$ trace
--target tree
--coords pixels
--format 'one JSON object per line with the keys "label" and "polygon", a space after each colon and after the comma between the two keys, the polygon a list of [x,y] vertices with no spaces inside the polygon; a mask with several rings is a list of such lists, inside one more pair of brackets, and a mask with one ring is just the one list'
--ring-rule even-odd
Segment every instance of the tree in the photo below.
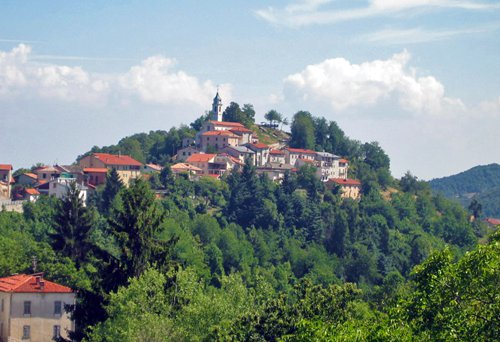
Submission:
{"label": "tree", "polygon": [[291,135],[290,146],[295,148],[314,149],[315,147],[315,133],[313,120],[310,112],[300,111],[294,115],[293,121],[291,127]]}
{"label": "tree", "polygon": [[69,184],[67,195],[59,202],[54,219],[54,228],[55,232],[51,235],[53,248],[57,251],[73,260],[78,267],[86,261],[93,247],[91,240],[91,234],[93,227],[93,218],[91,210],[85,207],[79,190],[75,182]]}
{"label": "tree", "polygon": [[269,110],[264,116],[266,120],[268,120],[271,126],[273,125],[273,122],[280,123],[282,122],[282,115],[275,110]]}
{"label": "tree", "polygon": [[468,209],[472,214],[474,218],[475,219],[479,219],[481,215],[482,211],[482,207],[481,203],[478,202],[477,199],[474,198],[468,207]]}
{"label": "tree", "polygon": [[255,112],[251,104],[245,104],[242,110],[237,102],[231,102],[229,106],[224,110],[223,115],[223,120],[231,122],[237,122],[241,123],[247,127],[250,127],[254,122]]}
{"label": "tree", "polygon": [[144,271],[149,263],[163,263],[166,261],[161,257],[168,251],[167,244],[163,241],[158,240],[158,234],[164,218],[164,212],[156,205],[154,195],[146,182],[141,179],[137,179],[129,188],[122,191],[121,198],[121,205],[112,211],[109,223],[112,229],[111,233],[115,236],[120,250],[120,259],[121,283],[123,284],[128,278],[140,276]]}
{"label": "tree", "polygon": [[402,320],[410,323],[415,333],[425,336],[432,336],[434,340],[446,341],[451,340],[490,341],[498,341],[500,337],[498,327],[500,323],[500,294],[497,287],[500,282],[500,236],[497,232],[486,245],[477,247],[477,249],[464,255],[457,263],[453,263],[453,256],[448,248],[432,255],[422,264],[416,267],[412,274],[414,290],[400,303],[398,312]]}
{"label": "tree", "polygon": [[102,194],[101,211],[104,212],[108,212],[116,196],[124,186],[122,181],[119,176],[117,171],[113,168],[106,176],[106,183]]}

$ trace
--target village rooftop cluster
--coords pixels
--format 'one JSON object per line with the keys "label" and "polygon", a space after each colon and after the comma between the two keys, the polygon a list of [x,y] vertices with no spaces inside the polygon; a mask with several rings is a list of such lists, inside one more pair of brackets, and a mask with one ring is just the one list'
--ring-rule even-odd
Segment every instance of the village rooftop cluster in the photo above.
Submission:
{"label": "village rooftop cluster", "polygon": [[[181,147],[173,158],[175,162],[171,167],[173,175],[186,174],[190,180],[195,181],[204,176],[218,179],[225,174],[242,169],[244,163],[248,160],[255,166],[257,174],[264,174],[274,181],[280,182],[287,172],[293,173],[306,164],[315,167],[317,177],[329,186],[337,185],[341,187],[341,196],[356,199],[360,198],[360,181],[347,178],[349,165],[349,161],[332,153],[287,147],[287,141],[280,141],[269,146],[259,141],[254,132],[238,122],[227,122],[222,120],[222,99],[217,92],[213,101],[210,120],[206,121],[193,139],[185,137]],[[41,195],[52,195],[60,198],[64,197],[71,182],[75,182],[81,193],[82,199],[86,200],[98,186],[105,184],[107,172],[115,168],[126,187],[134,179],[141,177],[147,178],[150,174],[162,171],[162,166],[151,164],[144,164],[127,155],[116,155],[104,153],[93,153],[82,158],[74,165],[65,165],[43,166],[23,174],[12,177],[13,167],[9,164],[0,164],[0,202],[6,210],[17,210],[23,201],[35,201]],[[12,191],[15,185],[19,185],[19,191]]]}

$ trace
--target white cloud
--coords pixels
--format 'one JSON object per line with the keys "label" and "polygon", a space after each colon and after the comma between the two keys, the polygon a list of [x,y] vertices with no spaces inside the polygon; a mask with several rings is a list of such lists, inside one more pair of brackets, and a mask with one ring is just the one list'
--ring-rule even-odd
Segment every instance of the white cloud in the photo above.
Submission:
{"label": "white cloud", "polygon": [[101,101],[106,96],[109,86],[107,82],[101,79],[94,77],[79,67],[72,67],[56,65],[43,65],[30,62],[31,47],[25,44],[21,44],[7,52],[0,51],[0,95],[12,97],[38,97],[54,99],[65,101],[92,102]]}
{"label": "white cloud", "polygon": [[[0,51],[0,96],[11,98],[39,98],[48,100],[53,99],[65,102],[76,102],[89,105],[102,104],[108,103],[111,97],[122,104],[131,102],[131,95],[135,95],[143,103],[158,104],[162,105],[190,103],[205,107],[209,106],[216,87],[208,80],[203,82],[181,70],[175,70],[175,60],[160,56],[153,56],[146,59],[140,64],[131,67],[129,71],[123,74],[97,74],[89,72],[78,66],[73,67],[57,64],[40,63],[33,60],[32,48],[26,44],[21,44],[9,51]],[[224,85],[220,87],[226,98],[230,98],[231,89],[230,85]]]}
{"label": "white cloud", "polygon": [[363,107],[372,106],[384,100],[395,98],[403,109],[413,112],[440,114],[452,110],[461,110],[465,107],[459,99],[450,98],[445,96],[444,86],[433,76],[418,77],[415,70],[407,67],[410,57],[409,52],[405,51],[385,60],[378,60],[354,64],[343,58],[328,59],[318,64],[310,65],[300,72],[289,76],[284,80],[285,97],[290,100],[297,97],[307,102],[326,102],[334,109],[339,111],[352,107]]}
{"label": "white cloud", "polygon": [[120,84],[123,88],[136,92],[143,101],[155,103],[176,103],[188,101],[196,103],[200,105],[205,105],[210,102],[215,87],[209,80],[202,84],[194,77],[189,75],[182,71],[174,71],[172,70],[176,63],[173,59],[166,58],[162,56],[152,56],[143,61],[140,65],[134,66],[124,75],[120,77]]}
{"label": "white cloud", "polygon": [[401,29],[386,29],[366,34],[359,37],[355,40],[373,43],[381,43],[389,45],[408,44],[420,43],[447,39],[454,36],[481,33],[489,31],[494,31],[499,29],[500,25],[489,25],[467,29],[447,30],[438,30],[432,31],[421,28]]}
{"label": "white cloud", "polygon": [[385,16],[409,12],[417,8],[455,8],[467,10],[483,10],[500,9],[500,4],[494,4],[480,1],[442,0],[370,0],[368,4],[364,7],[342,8],[339,7],[332,9],[337,4],[331,0],[305,0],[289,4],[282,9],[271,7],[258,10],[255,13],[264,20],[276,25],[282,25],[296,27],[318,24],[331,24],[343,21],[354,20],[378,16]]}

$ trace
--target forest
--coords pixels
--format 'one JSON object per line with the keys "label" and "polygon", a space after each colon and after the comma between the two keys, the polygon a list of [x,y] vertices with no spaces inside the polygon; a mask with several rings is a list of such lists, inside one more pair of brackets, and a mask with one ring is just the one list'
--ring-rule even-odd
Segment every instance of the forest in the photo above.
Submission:
{"label": "forest", "polygon": [[[483,224],[458,204],[432,192],[430,186],[409,173],[397,180],[390,175],[390,158],[376,142],[363,143],[348,138],[337,124],[303,111],[295,114],[291,123],[291,146],[327,151],[348,158],[351,164],[350,177],[362,180],[362,195],[359,201],[341,198],[339,188],[328,189],[317,179],[312,166],[304,166],[294,173],[287,174],[280,184],[258,175],[251,163],[219,180],[203,176],[197,183],[181,176],[175,177],[168,166],[183,137],[193,135],[194,125],[126,137],[116,146],[92,150],[121,151],[145,162],[157,162],[166,166],[163,171],[147,180],[140,179],[125,188],[114,170],[108,173],[106,183],[85,207],[73,186],[64,200],[44,196],[35,203],[25,203],[24,213],[0,212],[0,275],[31,271],[31,259],[36,256],[39,269],[47,278],[78,290],[76,307],[67,307],[78,324],[72,338],[85,341],[454,341],[500,341],[500,234],[488,232]],[[250,121],[244,110],[233,107],[243,120]],[[154,190],[161,190],[164,196],[157,199]]]}

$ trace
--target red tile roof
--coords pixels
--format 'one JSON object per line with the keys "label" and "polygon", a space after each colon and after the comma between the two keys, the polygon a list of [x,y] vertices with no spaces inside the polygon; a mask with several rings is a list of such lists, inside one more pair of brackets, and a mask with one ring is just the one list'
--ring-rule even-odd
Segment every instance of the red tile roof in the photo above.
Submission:
{"label": "red tile roof", "polygon": [[262,143],[252,143],[254,144],[250,144],[254,147],[260,149],[268,149],[271,147],[267,145]]}
{"label": "red tile roof", "polygon": [[84,168],[83,171],[85,173],[107,173],[109,170],[106,168]]}
{"label": "red tile roof", "polygon": [[187,163],[196,162],[207,162],[209,161],[217,155],[215,154],[194,154],[190,156],[189,156],[187,160],[186,161]]}
{"label": "red tile roof", "polygon": [[237,137],[235,134],[229,131],[208,131],[203,133],[202,132],[202,136],[222,136]]}
{"label": "red tile roof", "polygon": [[138,161],[127,155],[115,155],[104,153],[93,153],[93,157],[94,156],[102,162],[107,165],[120,165],[139,166],[143,166],[141,165],[143,164]]}
{"label": "red tile roof", "polygon": [[30,195],[40,195],[40,193],[35,189],[29,188],[27,188],[23,191],[26,191],[24,192]]}
{"label": "red tile roof", "polygon": [[352,179],[334,178],[332,178],[327,181],[330,183],[335,183],[339,185],[353,185],[360,186],[361,184],[362,183],[358,180]]}
{"label": "red tile roof", "polygon": [[500,225],[500,219],[492,218],[488,218],[484,219],[484,221],[485,222],[491,225]]}
{"label": "red tile roof", "polygon": [[37,178],[38,180],[38,176],[36,174],[32,173],[24,173],[24,175],[28,177],[36,180]]}
{"label": "red tile roof", "polygon": [[38,273],[30,275],[23,274],[13,275],[8,277],[0,278],[0,292],[27,293],[70,293],[74,291],[71,288],[43,279],[43,273]]}
{"label": "red tile roof", "polygon": [[9,171],[13,170],[13,168],[11,164],[0,164],[0,170],[5,171]]}
{"label": "red tile roof", "polygon": [[284,155],[285,153],[284,151],[280,150],[270,150],[270,152],[269,153],[273,155]]}
{"label": "red tile roof", "polygon": [[244,127],[244,125],[240,123],[236,122],[232,122],[218,121],[214,121],[212,120],[209,122],[215,125],[229,127]]}
{"label": "red tile roof", "polygon": [[287,148],[287,149],[290,153],[294,153],[311,154],[316,154],[316,152],[308,149],[303,149],[291,148]]}
{"label": "red tile roof", "polygon": [[346,159],[341,159],[340,158],[339,163],[348,163],[348,160]]}

